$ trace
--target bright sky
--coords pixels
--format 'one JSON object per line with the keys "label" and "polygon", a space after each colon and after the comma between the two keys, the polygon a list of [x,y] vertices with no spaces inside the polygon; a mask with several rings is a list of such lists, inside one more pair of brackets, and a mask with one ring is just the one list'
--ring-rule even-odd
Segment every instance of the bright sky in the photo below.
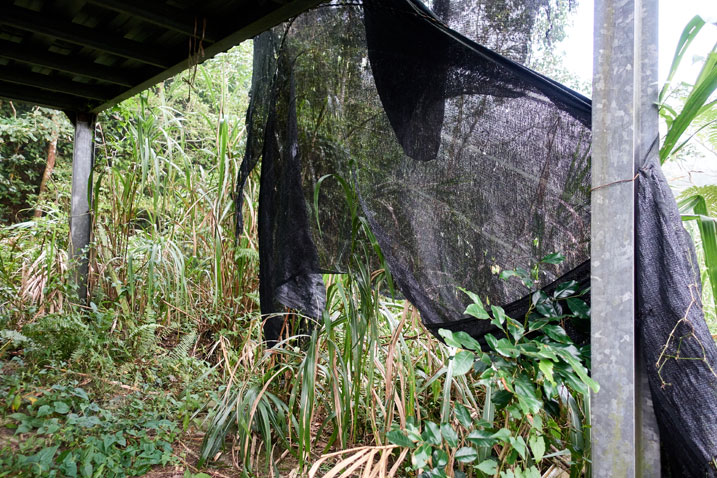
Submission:
{"label": "bright sky", "polygon": [[[661,86],[668,73],[680,35],[686,24],[694,15],[698,14],[709,23],[717,23],[717,0],[659,0],[659,81]],[[592,41],[594,0],[579,0],[572,28],[568,29],[564,49],[566,54],[565,63],[569,70],[590,83],[592,74]],[[699,70],[686,68],[694,55],[705,55],[717,41],[717,25],[705,25],[683,60],[684,75],[683,80],[693,82]]]}
{"label": "bright sky", "polygon": [[[698,13],[707,23],[684,56],[675,80],[693,83],[699,73],[700,65],[693,62],[693,57],[706,55],[717,42],[717,0],[659,0],[659,82],[660,88],[667,77],[678,42],[685,25]],[[562,43],[565,56],[564,64],[568,70],[590,85],[592,80],[592,44],[594,0],[579,0],[572,27],[568,29],[566,40]],[[717,184],[717,162],[713,152],[703,151],[700,155],[688,157],[682,161],[672,161],[665,164],[663,168],[668,179],[675,190],[680,191],[692,185]]]}

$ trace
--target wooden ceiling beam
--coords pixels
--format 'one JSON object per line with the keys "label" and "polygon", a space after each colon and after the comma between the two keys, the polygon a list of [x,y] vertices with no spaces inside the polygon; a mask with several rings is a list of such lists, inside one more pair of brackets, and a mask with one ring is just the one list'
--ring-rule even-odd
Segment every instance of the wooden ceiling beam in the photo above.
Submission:
{"label": "wooden ceiling beam", "polygon": [[[251,38],[268,29],[319,4],[323,0],[284,0],[279,4],[260,4],[245,8],[245,12],[236,11],[231,15],[225,15],[228,19],[241,17],[241,22],[234,20],[237,30],[204,49],[204,57],[200,59],[200,63],[206,59],[211,58],[217,54],[225,51],[247,39]],[[92,112],[98,113],[125,99],[130,97],[157,83],[177,74],[187,68],[187,61],[183,60],[170,68],[144,81],[114,98],[96,107]]]}
{"label": "wooden ceiling beam", "polygon": [[34,33],[56,38],[74,44],[137,61],[165,69],[171,66],[171,61],[162,55],[153,53],[148,45],[111,34],[106,32],[70,22],[56,19],[49,15],[34,11],[9,5],[4,5],[0,17],[0,23]]}
{"label": "wooden ceiling beam", "polygon": [[127,76],[122,74],[118,69],[94,63],[89,60],[83,61],[72,55],[64,55],[48,52],[36,47],[30,47],[8,41],[0,40],[0,57],[30,65],[47,68],[126,87],[131,87],[137,83]]}
{"label": "wooden ceiling beam", "polygon": [[88,3],[94,4],[100,7],[129,15],[163,28],[212,43],[216,42],[220,38],[209,30],[202,32],[203,24],[203,19],[190,14],[182,10],[163,3],[147,1],[129,0],[88,0]]}
{"label": "wooden ceiling beam", "polygon": [[85,84],[64,78],[59,78],[53,75],[46,75],[23,70],[7,66],[0,66],[0,81],[5,81],[16,84],[37,88],[48,91],[67,94],[95,100],[105,101],[115,96],[121,92],[117,87],[110,87]]}
{"label": "wooden ceiling beam", "polygon": [[92,102],[80,97],[64,94],[50,92],[37,88],[20,85],[3,81],[0,80],[0,96],[14,101],[19,101],[66,111],[88,111],[95,107],[97,102]]}

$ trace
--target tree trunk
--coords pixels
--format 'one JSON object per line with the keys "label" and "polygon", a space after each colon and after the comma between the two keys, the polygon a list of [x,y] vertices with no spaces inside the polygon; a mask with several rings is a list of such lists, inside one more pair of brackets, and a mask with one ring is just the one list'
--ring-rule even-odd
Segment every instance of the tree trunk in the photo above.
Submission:
{"label": "tree trunk", "polygon": [[38,194],[37,201],[38,204],[34,213],[34,217],[38,218],[42,216],[42,211],[40,204],[47,187],[47,184],[52,174],[55,165],[58,136],[58,131],[55,131],[48,147],[47,160],[46,165],[41,182]]}

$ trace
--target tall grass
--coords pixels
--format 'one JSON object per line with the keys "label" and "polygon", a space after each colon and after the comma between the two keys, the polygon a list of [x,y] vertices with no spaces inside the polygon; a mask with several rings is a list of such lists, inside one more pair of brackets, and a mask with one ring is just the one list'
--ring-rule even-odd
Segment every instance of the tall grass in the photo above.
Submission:
{"label": "tall grass", "polygon": [[[101,118],[95,174],[94,233],[90,277],[91,305],[86,308],[74,303],[67,256],[68,187],[60,182],[51,184],[45,217],[0,230],[0,328],[21,331],[43,351],[43,361],[61,360],[71,369],[111,377],[134,386],[148,386],[156,374],[179,375],[184,394],[197,387],[216,388],[190,417],[199,419],[203,442],[198,461],[202,467],[227,457],[243,476],[280,476],[336,470],[362,469],[384,475],[402,474],[405,455],[386,439],[391,428],[445,420],[457,403],[471,415],[492,422],[496,415],[489,390],[477,386],[469,376],[453,374],[453,349],[439,344],[423,327],[416,309],[395,297],[392,280],[349,183],[336,177],[320,179],[340,181],[346,194],[354,238],[345,275],[327,275],[327,308],[307,334],[290,337],[273,349],[264,348],[258,298],[257,205],[259,180],[252,174],[245,187],[244,229],[239,237],[234,236],[232,191],[244,140],[243,114],[246,106],[250,59],[246,48],[199,68],[193,84],[188,74],[159,85],[150,92],[120,104]],[[342,461],[344,451],[356,449],[360,454]],[[186,427],[191,421],[185,411],[179,411]],[[490,448],[480,451],[487,458]]]}
{"label": "tall grass", "polygon": [[[245,234],[235,247],[231,212],[233,183],[244,138],[243,114],[246,106],[251,57],[247,45],[200,68],[203,72],[192,85],[185,73],[121,104],[101,116],[96,134],[97,158],[93,176],[94,220],[90,276],[91,307],[110,318],[106,332],[119,341],[145,349],[162,343],[180,342],[183,336],[196,333],[197,344],[216,353],[219,337],[235,339],[245,316],[249,321],[257,307],[254,293],[257,284],[258,258],[251,237],[255,236],[256,220],[247,219]],[[0,233],[0,269],[3,283],[0,309],[3,327],[21,329],[30,323],[41,327],[49,314],[73,315],[88,312],[74,301],[73,285],[68,276],[66,211],[70,200],[67,184],[58,180],[49,185],[44,217],[2,229]],[[245,189],[251,204],[255,203],[256,185],[253,176]],[[63,177],[70,164],[60,162],[56,171]]]}

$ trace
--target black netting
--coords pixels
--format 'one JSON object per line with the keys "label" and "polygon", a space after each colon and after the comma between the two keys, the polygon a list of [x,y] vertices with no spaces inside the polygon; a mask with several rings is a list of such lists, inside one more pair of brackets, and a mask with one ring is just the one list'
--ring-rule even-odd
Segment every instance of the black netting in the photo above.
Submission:
{"label": "black netting", "polygon": [[[361,209],[379,243],[400,292],[419,309],[424,324],[435,334],[439,328],[462,329],[479,338],[492,329],[488,323],[463,317],[467,302],[459,287],[474,291],[522,319],[529,303],[519,282],[499,280],[495,271],[533,264],[549,253],[562,252],[567,260],[542,271],[538,286],[548,289],[568,278],[589,284],[591,101],[450,29],[442,20],[522,62],[541,0],[434,1],[438,17],[416,0],[366,0],[363,7],[321,7],[259,37],[255,43],[255,73],[250,110],[247,154],[240,173],[240,185],[262,155],[260,206],[261,309],[264,314],[280,313],[289,308],[317,318],[326,303],[321,273],[344,270],[351,242],[351,211],[345,200],[345,183],[357,191]],[[709,458],[717,454],[717,420],[716,379],[707,365],[717,368],[717,352],[703,322],[699,294],[684,285],[696,283],[689,266],[691,245],[687,242],[670,192],[653,163],[640,177],[640,307],[641,333],[661,427],[666,431],[685,423],[672,465],[676,476],[702,476]],[[675,348],[673,330],[681,336],[691,331],[685,346],[693,356],[702,350],[702,361],[669,361],[659,375],[655,365],[665,344]],[[283,320],[279,316],[266,321],[267,340],[277,340]],[[697,387],[704,402],[692,408],[681,396]],[[491,16],[495,8],[513,12],[502,16]],[[682,322],[688,302],[691,316]],[[684,387],[665,386],[670,380]]]}
{"label": "black netting", "polygon": [[701,300],[701,282],[698,264],[691,238],[682,226],[679,212],[669,186],[660,167],[655,147],[646,165],[640,171],[637,202],[637,278],[638,324],[650,387],[662,439],[663,465],[669,472],[664,476],[679,477],[717,477],[717,470],[709,462],[717,457],[717,348],[704,319]]}

